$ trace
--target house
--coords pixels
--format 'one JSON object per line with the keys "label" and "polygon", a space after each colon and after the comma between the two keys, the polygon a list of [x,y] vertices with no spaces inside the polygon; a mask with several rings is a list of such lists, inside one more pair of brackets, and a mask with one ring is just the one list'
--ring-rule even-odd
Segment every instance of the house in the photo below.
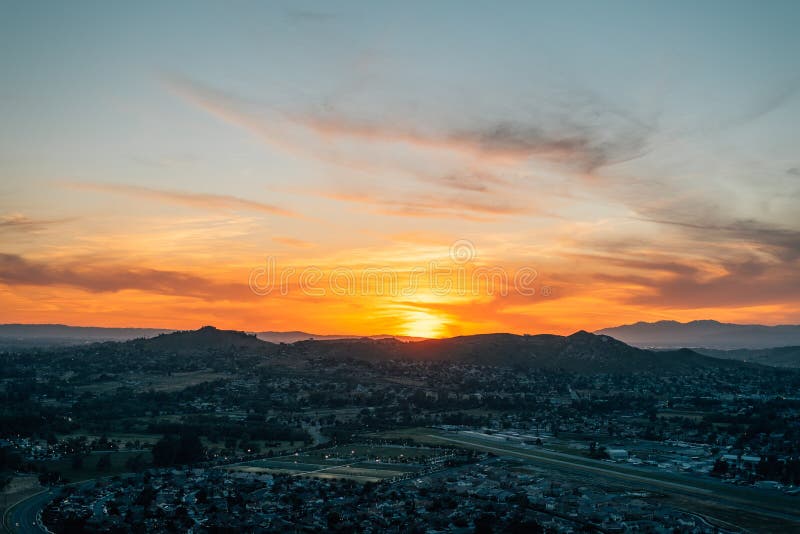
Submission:
{"label": "house", "polygon": [[607,449],[607,453],[610,459],[614,461],[626,461],[629,455],[628,451],[624,449]]}

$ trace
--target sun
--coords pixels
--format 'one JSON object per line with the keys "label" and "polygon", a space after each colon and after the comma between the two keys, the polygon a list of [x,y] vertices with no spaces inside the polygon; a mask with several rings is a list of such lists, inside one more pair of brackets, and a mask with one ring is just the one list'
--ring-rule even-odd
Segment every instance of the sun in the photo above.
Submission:
{"label": "sun", "polygon": [[430,338],[436,338],[443,336],[445,324],[442,318],[431,313],[424,311],[415,310],[404,312],[403,334],[408,336]]}

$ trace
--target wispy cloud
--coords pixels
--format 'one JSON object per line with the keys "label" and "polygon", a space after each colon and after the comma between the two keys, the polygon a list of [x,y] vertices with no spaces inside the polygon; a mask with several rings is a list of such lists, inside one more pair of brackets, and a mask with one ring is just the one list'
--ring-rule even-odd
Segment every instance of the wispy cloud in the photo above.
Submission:
{"label": "wispy cloud", "polygon": [[678,227],[700,239],[709,239],[715,243],[721,240],[743,244],[748,244],[771,253],[780,260],[791,261],[800,258],[800,231],[781,227],[751,219],[733,221],[727,224],[720,224],[697,222],[689,222],[649,219],[652,222]]}
{"label": "wispy cloud", "polygon": [[[644,290],[632,294],[627,300],[632,304],[675,309],[684,309],[714,307],[747,306],[796,302],[800,297],[800,275],[796,268],[783,265],[772,265],[754,260],[724,263],[724,273],[714,277],[678,275],[655,279],[648,277],[638,280]],[[628,279],[628,283],[635,281]]]}
{"label": "wispy cloud", "polygon": [[487,192],[495,186],[509,186],[510,182],[487,171],[466,171],[459,173],[450,173],[431,180],[435,183],[457,190],[479,192]]}
{"label": "wispy cloud", "polygon": [[77,288],[93,293],[115,292],[125,290],[139,290],[157,294],[186,296],[213,300],[222,299],[253,299],[252,294],[245,283],[237,284],[219,283],[204,277],[193,274],[175,271],[154,269],[145,267],[132,267],[98,259],[88,263],[83,259],[51,261],[31,260],[20,255],[0,253],[0,282],[13,286],[65,286]]}
{"label": "wispy cloud", "polygon": [[[548,160],[582,172],[593,172],[601,167],[634,159],[646,153],[653,128],[627,115],[603,108],[599,102],[591,105],[583,101],[579,108],[515,119],[479,119],[451,121],[440,125],[427,120],[415,123],[387,118],[357,118],[337,111],[328,103],[320,107],[325,111],[315,111],[318,106],[308,105],[302,111],[280,110],[268,105],[251,101],[183,77],[170,76],[165,78],[168,87],[173,93],[203,110],[227,122],[247,129],[266,142],[292,153],[324,160],[337,165],[365,170],[380,169],[380,165],[361,157],[332,152],[329,145],[333,141],[357,140],[375,145],[390,145],[408,147],[426,151],[443,151],[465,160],[466,165],[484,164],[525,165],[536,159]],[[490,184],[485,179],[481,185],[462,169],[439,178],[442,183],[457,188],[486,190]],[[415,177],[430,181],[431,177],[411,168],[399,168]],[[320,148],[309,148],[309,133],[314,135]],[[486,177],[491,174],[485,169],[478,169]]]}
{"label": "wispy cloud", "polygon": [[185,192],[150,188],[141,186],[110,184],[84,183],[70,183],[69,186],[74,188],[132,196],[172,204],[182,205],[202,209],[220,211],[244,211],[259,212],[274,215],[293,217],[297,216],[296,212],[273,205],[228,195]]}
{"label": "wispy cloud", "polygon": [[11,231],[34,232],[40,231],[54,225],[73,220],[68,218],[60,219],[34,219],[19,213],[13,213],[6,215],[0,216],[0,231]]}
{"label": "wispy cloud", "polygon": [[476,199],[464,196],[460,197],[453,196],[417,195],[408,197],[388,198],[372,194],[362,193],[352,193],[331,192],[319,194],[324,197],[336,200],[361,204],[369,206],[374,212],[390,215],[415,217],[464,219],[480,221],[515,214],[530,214],[535,212],[532,207],[526,206],[514,205],[502,200],[484,199]]}
{"label": "wispy cloud", "polygon": [[328,114],[300,114],[291,116],[295,123],[302,125],[323,136],[345,136],[376,142],[401,143],[425,149],[439,149],[452,151],[474,158],[494,158],[501,161],[514,161],[521,162],[538,157],[554,160],[590,173],[603,166],[632,159],[646,152],[649,130],[636,123],[629,123],[625,131],[610,137],[603,129],[604,125],[582,125],[573,121],[550,126],[522,121],[502,120],[490,121],[469,126],[454,126],[444,130],[401,128],[384,123],[354,120],[350,118]]}

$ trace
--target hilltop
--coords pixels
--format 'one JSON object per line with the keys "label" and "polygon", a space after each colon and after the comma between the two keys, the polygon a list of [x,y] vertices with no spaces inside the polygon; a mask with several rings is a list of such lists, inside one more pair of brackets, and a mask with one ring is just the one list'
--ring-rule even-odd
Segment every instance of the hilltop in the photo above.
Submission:
{"label": "hilltop", "polygon": [[130,345],[135,345],[140,348],[155,351],[175,352],[177,353],[215,350],[264,351],[273,344],[258,339],[255,334],[249,334],[244,332],[231,330],[221,330],[211,326],[205,326],[197,330],[181,331],[162,334],[152,338],[133,340],[124,343]]}

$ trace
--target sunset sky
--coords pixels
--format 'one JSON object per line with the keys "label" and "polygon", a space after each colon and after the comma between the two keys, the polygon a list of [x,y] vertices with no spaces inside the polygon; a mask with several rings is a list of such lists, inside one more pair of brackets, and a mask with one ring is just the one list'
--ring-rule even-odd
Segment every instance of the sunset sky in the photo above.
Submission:
{"label": "sunset sky", "polygon": [[[800,3],[796,2],[331,2],[190,2],[8,2],[0,19],[0,322],[195,329],[205,324],[245,330],[301,330],[323,334],[395,334],[443,336],[483,332],[568,333],[638,321],[711,319],[744,323],[800,323]],[[492,291],[485,279],[461,292],[456,282],[482,272],[528,273],[526,290]],[[286,286],[261,295],[249,287],[271,263],[288,278]],[[412,275],[433,265],[449,273],[452,291],[436,289],[428,274]],[[392,277],[401,287],[382,291],[364,271]],[[330,287],[331,272],[357,285],[345,294]]]}

